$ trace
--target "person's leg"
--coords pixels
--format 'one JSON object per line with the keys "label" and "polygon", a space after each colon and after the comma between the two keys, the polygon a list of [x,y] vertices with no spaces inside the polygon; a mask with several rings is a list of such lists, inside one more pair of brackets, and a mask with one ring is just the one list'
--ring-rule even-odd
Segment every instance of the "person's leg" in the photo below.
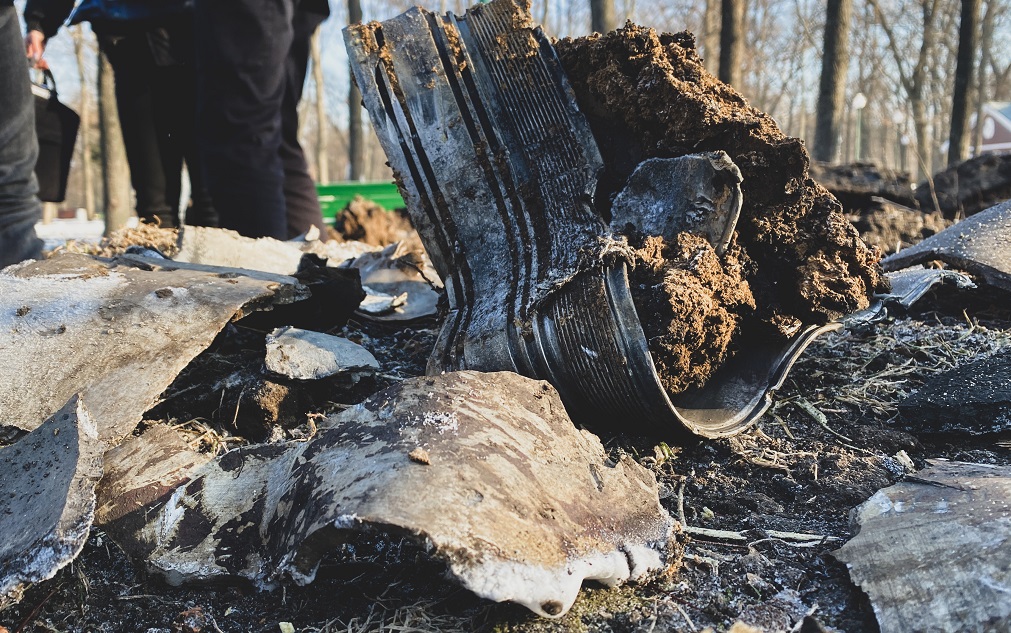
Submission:
{"label": "person's leg", "polygon": [[198,140],[207,183],[222,226],[252,237],[268,236],[283,239],[288,236],[285,217],[284,172],[279,150],[281,143],[281,106],[285,90],[285,60],[292,42],[293,0],[196,0],[196,23],[198,95]]}
{"label": "person's leg", "polygon": [[35,124],[34,102],[29,85],[28,70],[18,17],[13,6],[0,5],[0,114],[0,178],[0,268],[15,263],[40,256],[42,245],[35,232],[35,225],[41,217],[41,204],[38,199],[34,168],[38,152]]}
{"label": "person's leg", "polygon": [[309,174],[306,160],[298,138],[299,121],[297,108],[301,97],[306,75],[309,55],[309,41],[313,33],[326,16],[319,13],[296,9],[293,24],[293,40],[286,62],[286,87],[281,112],[283,141],[279,150],[284,169],[284,191],[287,215],[287,237],[292,238],[304,233],[314,225],[326,234],[314,181]]}
{"label": "person's leg", "polygon": [[136,196],[136,212],[141,221],[160,222],[161,226],[174,227],[178,224],[178,200],[170,201],[167,196],[165,175],[167,171],[162,159],[162,145],[155,115],[156,100],[153,91],[155,67],[146,35],[140,31],[121,36],[100,35],[99,45],[113,67],[118,112],[132,183]]}

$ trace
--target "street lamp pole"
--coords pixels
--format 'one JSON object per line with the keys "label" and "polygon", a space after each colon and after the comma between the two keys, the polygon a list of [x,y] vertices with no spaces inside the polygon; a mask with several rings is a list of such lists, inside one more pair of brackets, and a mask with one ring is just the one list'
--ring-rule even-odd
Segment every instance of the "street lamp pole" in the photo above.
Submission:
{"label": "street lamp pole", "polygon": [[862,158],[862,112],[867,104],[867,98],[862,92],[858,92],[854,97],[852,102],[852,106],[856,111],[856,125],[855,152],[854,161],[859,162]]}

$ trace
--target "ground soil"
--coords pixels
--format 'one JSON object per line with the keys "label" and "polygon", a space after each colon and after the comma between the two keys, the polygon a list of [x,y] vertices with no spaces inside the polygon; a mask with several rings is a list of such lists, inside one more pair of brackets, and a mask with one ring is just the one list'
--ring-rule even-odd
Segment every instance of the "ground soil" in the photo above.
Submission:
{"label": "ground soil", "polygon": [[849,218],[859,232],[862,239],[869,245],[877,248],[885,254],[890,254],[919,242],[928,237],[937,233],[951,225],[952,221],[945,219],[939,212],[928,213],[893,203],[883,199],[876,199],[869,202],[863,207],[847,214]]}
{"label": "ground soil", "polygon": [[[753,317],[786,338],[802,323],[820,323],[867,306],[869,294],[885,287],[876,252],[866,246],[842,213],[841,205],[809,176],[809,158],[802,140],[785,136],[769,115],[751,107],[739,93],[706,72],[691,33],[665,34],[631,24],[609,34],[557,41],[556,46],[582,112],[586,113],[606,164],[597,193],[597,207],[608,218],[610,202],[640,161],[655,157],[674,157],[702,151],[725,150],[742,171],[744,203],[736,237],[745,258],[755,264],[744,271],[757,307]],[[657,343],[674,329],[691,339],[704,339],[703,348],[721,349],[724,332],[672,318],[645,318],[651,352],[660,357],[671,350]],[[632,289],[638,305],[673,306],[678,300],[660,278]],[[686,382],[681,376],[667,376],[668,384]],[[690,363],[688,358],[667,365],[671,368]],[[655,332],[650,325],[663,326]]]}
{"label": "ground soil", "polygon": [[[292,622],[298,631],[697,631],[707,626],[724,631],[738,619],[768,631],[788,629],[808,612],[830,630],[875,631],[874,615],[864,594],[850,583],[846,569],[830,555],[842,541],[799,547],[766,537],[765,529],[802,532],[846,539],[853,534],[848,512],[879,489],[900,479],[903,470],[894,456],[904,449],[919,467],[930,456],[1006,465],[1011,459],[1005,437],[913,434],[899,429],[909,423],[898,418],[897,403],[935,373],[975,359],[1011,349],[1011,310],[1006,296],[1002,307],[993,305],[992,291],[958,292],[946,288],[923,302],[926,312],[890,316],[873,328],[832,333],[816,341],[790,374],[771,411],[751,431],[732,439],[669,446],[663,437],[602,436],[613,454],[629,453],[658,476],[664,505],[687,525],[744,532],[748,540],[742,543],[680,534],[684,555],[666,574],[645,584],[608,589],[589,583],[570,613],[557,622],[537,618],[519,606],[481,601],[445,579],[442,565],[400,537],[364,536],[327,558],[317,581],[306,587],[287,585],[270,594],[239,585],[173,588],[145,576],[100,529],[94,529],[81,557],[52,580],[30,588],[21,604],[0,613],[0,624],[11,631],[112,632],[278,632],[278,622]],[[385,369],[371,390],[422,372],[438,328],[395,329],[353,322],[341,332],[371,349]],[[174,389],[180,390],[251,365],[250,352],[263,335],[231,328]],[[185,405],[167,410],[177,399],[168,399],[159,411],[175,416],[207,450],[220,450],[206,430],[214,416],[189,421]],[[333,391],[317,411],[336,411],[366,396],[370,389]],[[286,435],[297,437],[300,429],[285,429]]]}

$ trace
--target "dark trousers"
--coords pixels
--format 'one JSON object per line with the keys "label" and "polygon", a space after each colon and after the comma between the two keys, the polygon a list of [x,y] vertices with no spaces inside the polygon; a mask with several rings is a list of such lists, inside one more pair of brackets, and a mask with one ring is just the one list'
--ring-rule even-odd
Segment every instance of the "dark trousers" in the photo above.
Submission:
{"label": "dark trousers", "polygon": [[182,165],[185,159],[190,181],[192,205],[186,212],[186,223],[216,227],[217,217],[200,168],[195,134],[196,116],[196,82],[192,58],[192,20],[187,16],[159,26],[139,25],[111,29],[97,25],[100,46],[113,67],[119,117],[136,200],[137,215],[144,221],[158,221],[163,227],[179,226]]}
{"label": "dark trousers", "polygon": [[208,185],[222,226],[252,237],[292,238],[315,226],[324,227],[316,190],[297,136],[298,126],[297,105],[301,97],[307,66],[310,36],[326,16],[326,6],[309,8],[305,0],[196,0],[198,99],[198,126]]}
{"label": "dark trousers", "polygon": [[42,244],[35,232],[35,225],[41,217],[41,205],[36,195],[37,191],[34,169],[38,153],[38,146],[35,128],[35,109],[29,81],[28,70],[18,17],[12,5],[0,2],[0,268],[28,259],[40,257]]}

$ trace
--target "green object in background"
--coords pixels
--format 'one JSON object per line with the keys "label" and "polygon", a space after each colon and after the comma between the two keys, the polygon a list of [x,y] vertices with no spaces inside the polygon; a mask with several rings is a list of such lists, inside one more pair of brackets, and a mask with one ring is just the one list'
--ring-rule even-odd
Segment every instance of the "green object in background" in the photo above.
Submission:
{"label": "green object in background", "polygon": [[357,194],[377,204],[388,210],[404,208],[405,204],[396,185],[389,182],[342,182],[327,184],[317,184],[317,191],[324,219],[329,223],[333,223],[336,217]]}

